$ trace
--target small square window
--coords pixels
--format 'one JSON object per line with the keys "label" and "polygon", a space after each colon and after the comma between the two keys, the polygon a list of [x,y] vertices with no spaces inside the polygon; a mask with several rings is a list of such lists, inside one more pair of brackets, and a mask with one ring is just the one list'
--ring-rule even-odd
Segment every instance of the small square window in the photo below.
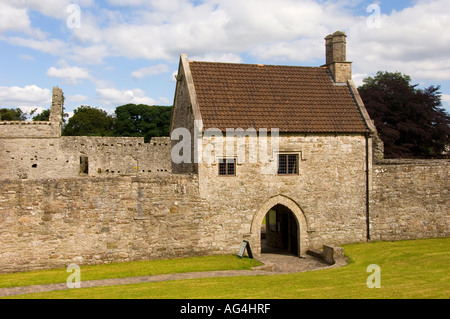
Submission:
{"label": "small square window", "polygon": [[281,175],[298,175],[298,154],[278,154],[278,174]]}
{"label": "small square window", "polygon": [[219,162],[219,176],[235,176],[236,174],[236,160],[234,159],[220,159]]}

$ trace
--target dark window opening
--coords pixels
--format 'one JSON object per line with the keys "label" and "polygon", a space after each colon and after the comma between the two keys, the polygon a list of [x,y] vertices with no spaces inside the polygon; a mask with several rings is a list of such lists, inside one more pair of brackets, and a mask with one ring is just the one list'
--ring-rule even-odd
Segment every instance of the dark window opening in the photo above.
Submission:
{"label": "dark window opening", "polygon": [[89,170],[88,157],[84,156],[81,156],[80,159],[80,173],[83,174],[88,174]]}
{"label": "dark window opening", "polygon": [[236,172],[236,160],[234,159],[220,159],[219,162],[219,175],[222,176],[235,176]]}
{"label": "dark window opening", "polygon": [[298,154],[279,154],[278,157],[278,174],[281,175],[298,175]]}
{"label": "dark window opening", "polygon": [[37,168],[37,164],[32,164],[32,168]]}

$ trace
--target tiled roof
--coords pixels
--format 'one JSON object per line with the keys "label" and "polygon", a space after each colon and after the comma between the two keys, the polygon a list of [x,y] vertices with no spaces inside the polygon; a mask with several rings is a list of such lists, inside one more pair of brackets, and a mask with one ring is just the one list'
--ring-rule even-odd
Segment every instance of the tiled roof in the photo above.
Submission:
{"label": "tiled roof", "polygon": [[343,132],[347,133],[358,132],[366,132],[367,128],[348,87],[344,85],[335,85],[328,73],[327,69],[320,67],[303,67],[201,62],[189,62],[204,128],[217,128],[223,130],[227,128],[257,128],[277,128],[282,132]]}

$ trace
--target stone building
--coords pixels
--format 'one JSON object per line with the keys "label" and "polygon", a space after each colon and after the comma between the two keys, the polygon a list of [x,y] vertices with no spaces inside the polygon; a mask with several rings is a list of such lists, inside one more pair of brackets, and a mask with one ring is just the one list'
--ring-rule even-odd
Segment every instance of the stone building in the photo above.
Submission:
{"label": "stone building", "polygon": [[[200,194],[211,204],[211,210],[220,218],[219,225],[238,221],[232,232],[238,232],[240,238],[248,239],[256,251],[260,251],[260,230],[263,219],[270,212],[268,236],[272,246],[288,249],[297,255],[305,254],[308,248],[330,243],[338,244],[365,240],[367,236],[367,184],[371,177],[372,159],[372,139],[376,132],[351,78],[351,62],[346,61],[346,36],[342,31],[326,37],[326,65],[321,67],[304,67],[198,62],[188,61],[186,55],[181,56],[172,122],[172,131],[185,127],[191,137],[190,149],[191,157],[173,165],[173,173],[198,173]],[[267,159],[260,156],[263,142],[268,146],[263,152]],[[176,140],[173,147],[178,150]]]}
{"label": "stone building", "polygon": [[392,240],[448,236],[450,232],[448,211],[449,201],[448,161],[382,161],[382,146],[351,77],[351,62],[346,61],[346,35],[341,31],[325,37],[326,64],[319,67],[304,67],[201,62],[190,61],[183,53],[180,59],[171,125],[171,137],[152,139],[149,144],[138,138],[60,137],[62,91],[55,87],[50,121],[33,123],[0,122],[0,272],[67,266],[71,263],[87,264],[211,254],[236,254],[243,239],[248,240],[256,257],[267,249],[284,250],[301,257],[309,249],[372,240]]}

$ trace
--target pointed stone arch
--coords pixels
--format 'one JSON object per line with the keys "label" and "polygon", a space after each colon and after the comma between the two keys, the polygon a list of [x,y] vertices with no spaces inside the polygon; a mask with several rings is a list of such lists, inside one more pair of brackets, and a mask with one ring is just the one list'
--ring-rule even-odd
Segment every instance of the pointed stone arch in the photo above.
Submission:
{"label": "pointed stone arch", "polygon": [[252,221],[251,230],[251,241],[257,255],[261,254],[261,225],[265,215],[271,208],[277,205],[282,205],[288,208],[296,218],[298,234],[297,235],[298,241],[299,256],[305,255],[309,245],[306,219],[302,209],[294,200],[284,195],[277,195],[268,199],[255,214]]}

